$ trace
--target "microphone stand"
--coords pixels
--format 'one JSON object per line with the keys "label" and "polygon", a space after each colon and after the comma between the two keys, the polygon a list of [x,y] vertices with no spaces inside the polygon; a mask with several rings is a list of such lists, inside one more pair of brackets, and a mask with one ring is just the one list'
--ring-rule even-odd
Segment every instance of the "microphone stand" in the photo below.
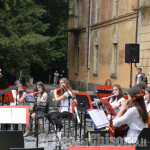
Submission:
{"label": "microphone stand", "polygon": [[17,104],[17,99],[18,91],[18,87],[16,87],[16,106]]}
{"label": "microphone stand", "polygon": [[[38,149],[38,139],[39,141],[38,136],[39,132],[38,131],[38,113],[39,115],[38,107],[38,103],[37,98],[35,98],[36,100],[37,109],[35,113],[35,126],[36,124],[35,129],[36,130],[35,133],[36,137],[37,135],[36,140],[36,145]],[[38,91],[37,94],[41,92],[39,91]]]}
{"label": "microphone stand", "polygon": [[36,146],[38,149],[38,111],[37,98],[35,98],[36,102],[36,106],[35,119],[35,130],[36,142]]}
{"label": "microphone stand", "polygon": [[[76,115],[76,119],[77,121],[75,122],[77,123],[78,120],[78,124],[81,124],[80,119],[78,114],[77,105],[76,100],[75,102],[73,95],[72,97],[64,85],[63,87],[68,94],[70,96],[68,98],[69,102],[68,100],[69,105],[68,103],[69,107],[68,111],[70,112],[70,99],[72,99],[75,103],[76,106],[74,108]],[[75,125],[75,140],[77,136],[77,124],[76,124]],[[70,127],[70,119],[69,121],[69,129]],[[68,133],[68,138],[69,136],[69,131]]]}

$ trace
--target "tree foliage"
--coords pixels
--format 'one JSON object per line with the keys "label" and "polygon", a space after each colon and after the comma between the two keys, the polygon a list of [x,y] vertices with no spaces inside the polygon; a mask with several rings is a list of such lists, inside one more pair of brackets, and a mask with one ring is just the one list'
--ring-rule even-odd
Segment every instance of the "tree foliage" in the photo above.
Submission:
{"label": "tree foliage", "polygon": [[68,1],[66,0],[6,0],[0,0],[0,61],[1,67],[3,71],[8,72],[11,68],[15,68],[15,69],[18,74],[21,69],[26,75],[33,75],[38,80],[44,77],[42,73],[56,69],[63,69],[66,65],[67,43],[67,29]]}

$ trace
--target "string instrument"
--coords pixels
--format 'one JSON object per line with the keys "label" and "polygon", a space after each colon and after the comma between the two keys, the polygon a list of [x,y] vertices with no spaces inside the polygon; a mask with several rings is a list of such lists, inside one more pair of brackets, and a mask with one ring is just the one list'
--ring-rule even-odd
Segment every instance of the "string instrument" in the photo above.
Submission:
{"label": "string instrument", "polygon": [[[119,127],[115,127],[113,126],[113,122],[111,119],[109,128],[110,130],[110,137],[120,137],[118,136],[123,137],[124,137],[124,136],[128,131],[129,128],[127,124],[123,125]],[[127,102],[127,105],[130,105],[133,100],[134,102],[137,98],[142,97],[144,96],[145,92],[143,89],[141,91],[140,89],[140,94],[136,94],[132,99]],[[126,113],[124,112],[122,115],[123,115]],[[150,119],[150,114],[149,116],[149,121]],[[149,124],[150,126],[150,123]]]}

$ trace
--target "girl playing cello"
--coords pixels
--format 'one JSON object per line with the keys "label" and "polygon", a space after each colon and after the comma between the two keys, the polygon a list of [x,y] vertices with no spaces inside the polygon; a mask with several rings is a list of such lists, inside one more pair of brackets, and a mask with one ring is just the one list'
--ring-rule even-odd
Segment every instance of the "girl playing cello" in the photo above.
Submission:
{"label": "girl playing cello", "polygon": [[129,131],[128,129],[127,135],[124,139],[126,143],[130,143],[132,144],[136,143],[138,137],[143,128],[147,127],[148,125],[148,118],[147,111],[145,107],[144,98],[143,100],[143,96],[144,95],[140,96],[140,88],[136,86],[134,86],[128,90],[128,99],[131,103],[133,107],[128,109],[124,115],[123,114],[128,107],[128,104],[131,104],[127,101],[123,101],[121,104],[121,108],[119,112],[113,120],[113,126],[118,127],[122,125],[127,124],[129,127]]}

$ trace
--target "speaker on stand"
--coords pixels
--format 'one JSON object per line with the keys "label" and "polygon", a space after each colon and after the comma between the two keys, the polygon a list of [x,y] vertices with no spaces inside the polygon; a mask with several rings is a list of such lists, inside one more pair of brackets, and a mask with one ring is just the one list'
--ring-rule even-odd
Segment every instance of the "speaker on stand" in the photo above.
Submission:
{"label": "speaker on stand", "polygon": [[125,44],[125,63],[130,63],[131,64],[130,75],[130,87],[132,87],[132,63],[139,63],[139,46],[140,48],[139,44]]}

